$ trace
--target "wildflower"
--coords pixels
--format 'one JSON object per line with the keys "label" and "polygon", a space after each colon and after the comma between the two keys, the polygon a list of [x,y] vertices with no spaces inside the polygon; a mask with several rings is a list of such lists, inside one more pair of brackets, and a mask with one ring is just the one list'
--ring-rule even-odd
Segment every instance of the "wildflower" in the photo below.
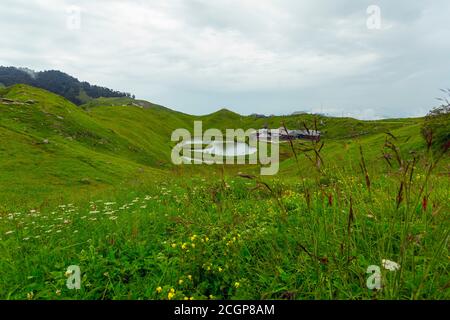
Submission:
{"label": "wildflower", "polygon": [[424,196],[422,202],[422,208],[425,212],[426,211],[428,203],[428,200],[426,196]]}
{"label": "wildflower", "polygon": [[190,299],[186,296],[185,295],[184,300],[188,300]]}
{"label": "wildflower", "polygon": [[162,292],[162,287],[160,286],[156,288],[156,291],[158,294]]}
{"label": "wildflower", "polygon": [[56,295],[60,296],[61,294],[61,289],[60,291],[59,289],[55,291]]}
{"label": "wildflower", "polygon": [[195,241],[197,237],[197,235],[193,234],[195,235],[191,236],[190,240],[191,238],[191,241]]}
{"label": "wildflower", "polygon": [[193,243],[191,244],[192,248],[195,248],[195,244]]}
{"label": "wildflower", "polygon": [[183,243],[182,245],[182,249],[185,250],[187,249],[187,245],[189,245],[187,243]]}
{"label": "wildflower", "polygon": [[64,275],[67,277],[71,276],[73,272],[74,271],[69,270],[71,271],[67,270]]}
{"label": "wildflower", "polygon": [[189,299],[190,300],[194,300],[194,297],[191,296]]}
{"label": "wildflower", "polygon": [[218,267],[218,271],[221,272],[224,270],[220,267]]}
{"label": "wildflower", "polygon": [[176,248],[177,244],[175,243],[174,242],[171,246],[172,248]]}
{"label": "wildflower", "polygon": [[390,271],[395,271],[399,269],[400,267],[401,266],[397,263],[393,261],[385,259],[383,259],[382,262],[382,266],[386,269]]}
{"label": "wildflower", "polygon": [[11,230],[6,232],[5,231],[5,235],[8,235],[13,233],[15,231]]}
{"label": "wildflower", "polygon": [[27,294],[27,299],[29,300],[33,299],[34,295],[33,291],[32,291],[28,293]]}
{"label": "wildflower", "polygon": [[171,288],[168,293],[168,299],[171,300],[175,295],[175,290],[172,288]]}
{"label": "wildflower", "polygon": [[234,284],[235,288],[239,288],[240,287],[240,283],[239,282],[235,282]]}
{"label": "wildflower", "polygon": [[188,277],[187,275],[188,279],[192,281],[192,275],[188,275]]}
{"label": "wildflower", "polygon": [[178,281],[179,285],[182,285],[184,281],[184,280],[181,279]]}

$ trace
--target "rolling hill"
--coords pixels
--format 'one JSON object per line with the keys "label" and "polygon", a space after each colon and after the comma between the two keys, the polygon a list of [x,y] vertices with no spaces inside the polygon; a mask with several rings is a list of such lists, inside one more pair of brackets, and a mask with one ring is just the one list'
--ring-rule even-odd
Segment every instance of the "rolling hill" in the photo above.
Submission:
{"label": "rolling hill", "polygon": [[16,84],[27,84],[47,90],[60,95],[78,105],[88,102],[93,99],[103,97],[131,97],[132,95],[128,93],[112,90],[108,88],[95,85],[92,85],[85,81],[81,81],[63,72],[56,70],[50,70],[37,72],[27,68],[8,67],[0,66],[0,87],[10,86]]}
{"label": "rolling hill", "polygon": [[[448,157],[439,162],[432,152],[428,152],[420,133],[423,119],[394,119],[375,121],[364,121],[348,118],[331,118],[306,114],[265,118],[243,116],[225,109],[203,116],[191,116],[149,102],[123,97],[98,98],[79,106],[56,94],[20,83],[0,90],[0,299],[356,299],[449,299],[449,250],[446,245],[449,236],[448,173]],[[290,128],[301,128],[316,121],[323,134],[323,148],[308,141],[280,144],[280,171],[276,176],[262,177],[257,175],[258,166],[240,165],[175,166],[170,162],[171,132],[178,128],[191,129],[195,120],[203,120],[203,128],[258,128],[266,125],[277,129],[283,121]],[[399,266],[397,271],[382,270],[383,290],[371,290],[366,283],[368,266],[382,266],[387,259]],[[80,290],[73,290],[67,286],[69,265],[80,267]],[[313,152],[321,154],[320,167]],[[386,150],[386,139],[394,146]]]}
{"label": "rolling hill", "polygon": [[[276,116],[264,119],[240,115],[225,109],[203,116],[191,116],[145,101],[124,97],[94,99],[79,107],[62,97],[45,90],[21,84],[0,89],[0,154],[0,194],[5,198],[18,200],[52,197],[62,192],[78,190],[77,194],[107,189],[113,186],[125,185],[131,181],[150,181],[157,176],[164,176],[177,169],[171,164],[170,153],[174,143],[170,141],[171,132],[178,128],[192,129],[194,120],[202,120],[204,128],[217,128],[223,130],[227,128],[259,128],[265,125],[276,128],[284,121],[289,128],[302,128],[304,123],[311,126],[315,118],[323,133],[326,154],[332,159],[334,153],[356,139],[365,144],[376,139],[376,144],[382,144],[385,131],[408,132],[416,137],[412,140],[420,145],[419,130],[421,119],[406,119],[371,121],[364,121],[348,118],[332,118],[309,115]],[[289,149],[283,146],[282,151],[287,164],[282,164],[281,174],[288,172],[293,160]],[[32,193],[37,196],[24,196],[22,189]],[[377,150],[372,157],[380,155]]]}

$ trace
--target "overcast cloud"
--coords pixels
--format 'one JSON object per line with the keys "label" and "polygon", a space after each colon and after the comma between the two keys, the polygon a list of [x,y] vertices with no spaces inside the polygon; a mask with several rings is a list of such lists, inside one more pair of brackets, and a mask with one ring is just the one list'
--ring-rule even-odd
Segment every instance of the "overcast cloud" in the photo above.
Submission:
{"label": "overcast cloud", "polygon": [[[212,113],[223,106],[239,113],[285,114],[301,110],[371,119],[385,117],[422,116],[435,104],[440,88],[450,87],[450,0],[418,1],[387,0],[383,1],[345,0],[279,0],[275,1],[251,0],[81,1],[39,0],[0,0],[0,65],[28,67],[37,70],[57,69],[91,83],[133,93],[138,97],[184,112],[194,114]],[[369,16],[366,11],[369,5],[377,5],[381,10],[381,24],[379,29],[369,29],[366,23]],[[80,7],[80,29],[77,28],[76,11],[70,6]]]}

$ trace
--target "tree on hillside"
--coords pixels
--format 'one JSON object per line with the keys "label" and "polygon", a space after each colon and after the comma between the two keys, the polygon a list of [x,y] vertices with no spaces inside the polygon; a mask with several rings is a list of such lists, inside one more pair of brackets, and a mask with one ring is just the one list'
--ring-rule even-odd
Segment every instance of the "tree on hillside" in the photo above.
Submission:
{"label": "tree on hillside", "polygon": [[437,98],[441,103],[441,105],[432,109],[425,118],[424,124],[422,130],[422,134],[427,143],[428,148],[438,152],[446,152],[450,147],[450,101],[449,103],[450,95],[450,89],[441,89],[446,95],[442,98]]}
{"label": "tree on hillside", "polygon": [[80,82],[78,79],[60,71],[52,70],[37,72],[25,68],[5,67],[0,66],[0,83],[2,83],[6,86],[17,84],[25,84],[41,88],[60,95],[78,105],[86,102],[84,98],[87,94],[87,98],[112,97],[131,97],[130,93],[123,92],[112,90],[108,88],[90,84],[87,82]]}

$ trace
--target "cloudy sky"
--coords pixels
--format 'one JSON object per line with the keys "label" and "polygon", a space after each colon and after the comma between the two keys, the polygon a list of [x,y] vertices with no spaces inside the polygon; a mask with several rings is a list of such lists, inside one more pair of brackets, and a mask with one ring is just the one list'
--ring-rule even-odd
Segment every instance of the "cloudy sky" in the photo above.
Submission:
{"label": "cloudy sky", "polygon": [[132,93],[141,98],[192,114],[207,114],[223,107],[241,113],[285,114],[300,110],[369,119],[384,117],[421,116],[437,104],[435,98],[441,95],[438,89],[450,86],[450,1],[446,0],[369,0],[164,0],[128,1],[0,0],[0,65],[28,67],[37,70],[58,69],[85,81]]}

